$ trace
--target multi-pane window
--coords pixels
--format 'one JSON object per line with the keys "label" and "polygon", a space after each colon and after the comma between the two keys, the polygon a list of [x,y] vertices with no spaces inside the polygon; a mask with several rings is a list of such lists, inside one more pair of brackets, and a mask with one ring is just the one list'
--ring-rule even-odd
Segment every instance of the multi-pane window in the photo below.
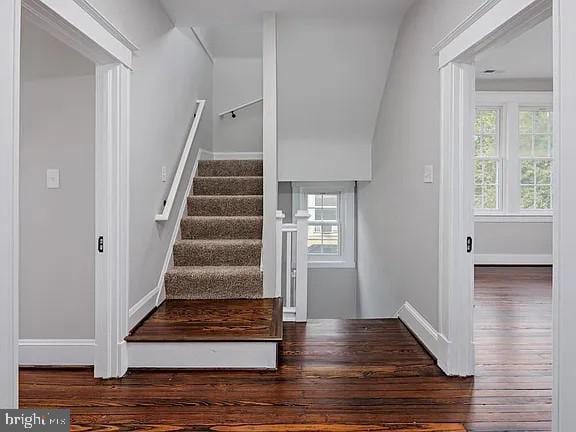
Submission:
{"label": "multi-pane window", "polygon": [[477,107],[474,128],[474,205],[478,214],[496,214],[513,215],[550,213],[553,206],[553,118],[550,93],[480,92],[477,95]]}
{"label": "multi-pane window", "polygon": [[309,264],[312,267],[332,267],[351,268],[355,267],[355,222],[354,218],[355,212],[355,186],[353,182],[314,182],[310,183],[293,183],[293,211],[295,215],[298,210],[306,210],[310,214],[307,240]]}
{"label": "multi-pane window", "polygon": [[500,155],[500,109],[483,108],[477,110],[477,114],[475,124],[474,149],[475,157],[475,208],[482,209],[494,210],[499,208],[499,201],[500,191],[499,187]]}
{"label": "multi-pane window", "polygon": [[521,108],[519,115],[520,142],[519,151],[521,170],[520,182],[521,188],[520,208],[525,210],[532,209],[544,210],[552,208],[552,112],[547,109],[533,109]]}
{"label": "multi-pane window", "polygon": [[339,208],[340,194],[314,193],[306,194],[307,198],[307,210],[311,216],[309,220],[308,250],[310,255],[339,255],[340,251],[340,227]]}

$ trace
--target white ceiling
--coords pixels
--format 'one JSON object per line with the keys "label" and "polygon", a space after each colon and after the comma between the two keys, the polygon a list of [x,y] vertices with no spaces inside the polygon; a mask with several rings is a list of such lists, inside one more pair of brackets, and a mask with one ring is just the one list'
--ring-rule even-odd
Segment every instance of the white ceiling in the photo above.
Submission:
{"label": "white ceiling", "polygon": [[378,20],[384,25],[395,25],[402,20],[403,16],[414,0],[161,0],[166,11],[176,26],[189,26],[200,29],[214,57],[261,57],[261,32],[262,14],[266,12],[276,12],[280,18],[287,17],[319,18],[357,20]]}
{"label": "white ceiling", "polygon": [[[503,46],[495,47],[483,52],[477,57],[476,64],[477,76],[481,79],[508,79],[553,78],[553,53],[552,30],[552,22],[550,18]],[[492,69],[500,72],[490,75],[480,74],[487,69]]]}
{"label": "white ceiling", "polygon": [[163,5],[175,24],[180,26],[213,25],[228,23],[243,24],[260,24],[262,13],[270,11],[293,16],[299,16],[333,18],[379,18],[388,22],[394,22],[401,19],[413,0],[162,0]]}

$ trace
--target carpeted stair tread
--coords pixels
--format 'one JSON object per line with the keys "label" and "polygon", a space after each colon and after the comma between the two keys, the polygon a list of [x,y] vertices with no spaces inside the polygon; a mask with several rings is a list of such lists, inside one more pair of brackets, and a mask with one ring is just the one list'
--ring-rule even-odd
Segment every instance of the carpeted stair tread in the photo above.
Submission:
{"label": "carpeted stair tread", "polygon": [[193,182],[193,195],[263,195],[263,177],[258,176],[248,177],[222,176],[220,177],[196,177]]}
{"label": "carpeted stair tread", "polygon": [[259,266],[261,257],[261,248],[262,244],[261,240],[247,239],[232,240],[228,239],[222,240],[181,240],[176,242],[174,246],[174,264],[177,266]]}
{"label": "carpeted stair tread", "polygon": [[238,298],[261,298],[263,293],[262,282],[262,275],[259,266],[177,266],[167,271],[165,278],[166,295],[170,299],[215,299]]}
{"label": "carpeted stair tread", "polygon": [[181,233],[183,239],[262,239],[262,234],[263,216],[189,216],[183,218],[181,222]]}
{"label": "carpeted stair tread", "polygon": [[188,197],[188,216],[261,216],[263,213],[263,195],[217,195],[213,196],[207,195],[193,195]]}
{"label": "carpeted stair tread", "polygon": [[202,177],[224,176],[228,177],[233,176],[263,176],[263,160],[201,160],[199,163],[197,176]]}

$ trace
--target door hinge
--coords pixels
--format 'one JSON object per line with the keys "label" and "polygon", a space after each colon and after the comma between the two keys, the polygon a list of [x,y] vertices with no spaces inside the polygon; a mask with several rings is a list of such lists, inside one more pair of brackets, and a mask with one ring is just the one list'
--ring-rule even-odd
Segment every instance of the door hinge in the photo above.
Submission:
{"label": "door hinge", "polygon": [[472,253],[473,247],[473,240],[471,236],[467,237],[467,242],[466,240],[467,248],[467,253]]}
{"label": "door hinge", "polygon": [[104,253],[104,238],[103,236],[99,236],[98,238],[97,247],[99,253]]}

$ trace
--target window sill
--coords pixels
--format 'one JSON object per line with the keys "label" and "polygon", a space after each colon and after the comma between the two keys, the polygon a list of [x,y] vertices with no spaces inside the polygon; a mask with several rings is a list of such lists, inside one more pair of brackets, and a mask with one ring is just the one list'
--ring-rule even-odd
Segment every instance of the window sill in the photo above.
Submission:
{"label": "window sill", "polygon": [[351,269],[356,268],[356,262],[336,261],[308,261],[308,268],[329,268],[336,269],[334,268]]}
{"label": "window sill", "polygon": [[542,213],[544,214],[478,214],[474,216],[474,222],[481,223],[553,223],[553,218],[552,214],[548,214]]}

